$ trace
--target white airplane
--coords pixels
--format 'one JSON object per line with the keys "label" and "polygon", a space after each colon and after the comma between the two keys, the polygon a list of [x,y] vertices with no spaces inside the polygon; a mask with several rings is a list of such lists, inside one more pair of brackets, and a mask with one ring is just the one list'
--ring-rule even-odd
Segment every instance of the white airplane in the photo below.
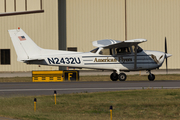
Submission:
{"label": "white airplane", "polygon": [[171,54],[167,54],[166,39],[165,40],[165,52],[143,50],[138,44],[147,41],[146,39],[134,39],[130,40],[122,41],[113,40],[109,39],[94,41],[93,45],[97,47],[89,52],[75,52],[59,50],[53,50],[45,49],[41,48],[35,44],[27,34],[20,28],[16,29],[8,30],[16,52],[17,54],[17,60],[29,64],[47,65],[54,66],[62,66],[78,68],[87,68],[105,70],[111,70],[114,72],[110,75],[111,81],[118,81],[116,80],[125,81],[126,79],[126,74],[121,72],[123,71],[125,72],[134,71],[147,70],[149,73],[148,78],[151,82],[155,79],[155,75],[151,74],[151,70],[161,67],[166,58],[166,66],[167,64],[167,58],[171,56]]}

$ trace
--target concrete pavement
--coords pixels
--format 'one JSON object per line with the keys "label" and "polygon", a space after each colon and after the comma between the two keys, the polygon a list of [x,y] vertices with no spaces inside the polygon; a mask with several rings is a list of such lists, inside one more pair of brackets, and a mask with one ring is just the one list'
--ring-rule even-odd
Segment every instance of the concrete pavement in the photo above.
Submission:
{"label": "concrete pavement", "polygon": [[[84,76],[89,75],[89,76],[94,75],[109,75],[113,72],[112,71],[108,71],[96,70],[79,70],[79,74],[80,76]],[[32,73],[30,72],[0,72],[0,77],[32,77]],[[133,71],[129,72],[124,72],[128,75],[140,74],[143,75],[147,75],[149,74],[145,71]],[[180,69],[170,69],[172,70],[168,70],[168,74],[180,74]],[[166,74],[166,70],[152,70],[152,73],[155,74]]]}

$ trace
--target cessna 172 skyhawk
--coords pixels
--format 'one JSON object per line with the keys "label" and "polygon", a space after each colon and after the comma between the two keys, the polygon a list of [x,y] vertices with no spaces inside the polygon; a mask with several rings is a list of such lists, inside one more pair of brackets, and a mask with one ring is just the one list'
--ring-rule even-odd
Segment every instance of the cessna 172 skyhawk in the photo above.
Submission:
{"label": "cessna 172 skyhawk", "polygon": [[151,82],[155,79],[155,75],[151,74],[151,70],[161,67],[166,58],[166,66],[167,64],[167,58],[171,56],[171,54],[167,54],[166,43],[165,39],[165,52],[153,51],[147,51],[138,46],[139,43],[146,42],[146,39],[135,39],[124,41],[120,41],[108,39],[95,41],[94,40],[93,45],[97,47],[89,52],[81,53],[83,52],[76,52],[57,50],[53,50],[45,49],[41,48],[34,43],[31,39],[22,29],[18,28],[13,30],[8,30],[16,52],[17,54],[17,60],[29,64],[47,65],[56,66],[63,66],[79,68],[88,68],[104,70],[111,70],[114,72],[110,75],[111,81],[118,81],[116,80],[125,81],[126,79],[126,74],[120,71],[132,71],[147,70],[149,73],[148,78]]}

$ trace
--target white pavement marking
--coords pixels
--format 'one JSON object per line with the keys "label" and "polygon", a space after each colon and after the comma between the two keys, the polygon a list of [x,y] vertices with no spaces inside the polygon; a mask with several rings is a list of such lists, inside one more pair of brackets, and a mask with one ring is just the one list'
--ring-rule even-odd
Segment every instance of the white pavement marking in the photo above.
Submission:
{"label": "white pavement marking", "polygon": [[11,92],[15,91],[13,92],[18,91],[52,91],[53,90],[64,91],[79,90],[127,90],[142,89],[153,89],[151,88],[156,89],[179,89],[180,87],[126,87],[122,88],[72,88],[58,89],[1,89],[0,92]]}

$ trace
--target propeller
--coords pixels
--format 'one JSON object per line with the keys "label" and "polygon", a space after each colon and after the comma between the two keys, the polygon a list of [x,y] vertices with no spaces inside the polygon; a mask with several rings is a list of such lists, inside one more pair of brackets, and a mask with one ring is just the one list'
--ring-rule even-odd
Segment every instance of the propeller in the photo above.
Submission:
{"label": "propeller", "polygon": [[167,47],[166,36],[165,38],[165,52],[166,64],[166,75],[168,73],[167,62]]}

